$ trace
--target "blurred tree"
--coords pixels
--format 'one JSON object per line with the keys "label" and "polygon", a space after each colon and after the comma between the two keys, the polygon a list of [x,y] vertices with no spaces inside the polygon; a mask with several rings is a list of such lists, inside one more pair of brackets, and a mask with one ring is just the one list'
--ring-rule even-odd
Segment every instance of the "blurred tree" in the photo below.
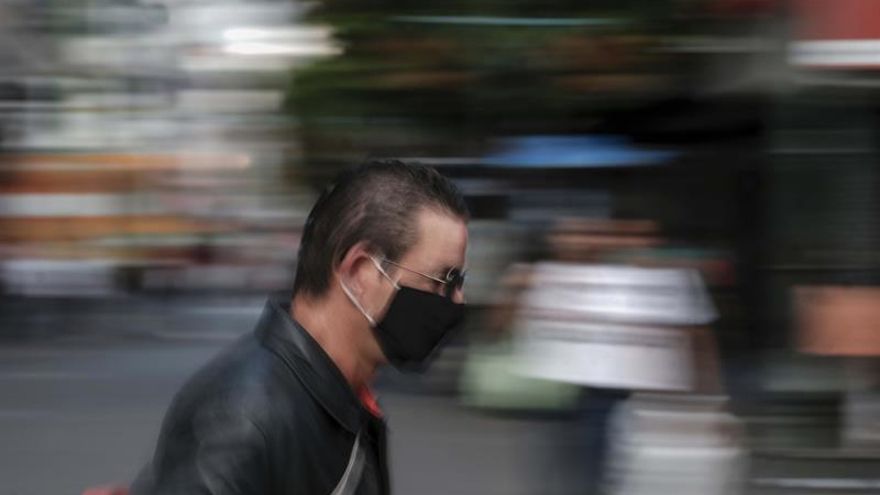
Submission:
{"label": "blurred tree", "polygon": [[315,9],[307,20],[332,26],[337,42],[345,48],[342,55],[316,63],[293,74],[286,107],[301,123],[307,175],[320,185],[340,167],[373,155],[420,156],[472,156],[481,154],[489,138],[497,135],[584,132],[592,128],[597,112],[630,107],[658,92],[665,93],[673,87],[670,56],[651,49],[664,42],[659,31],[673,28],[674,1],[651,2],[642,0],[577,2],[568,0],[536,1],[532,0],[374,1],[326,0]]}

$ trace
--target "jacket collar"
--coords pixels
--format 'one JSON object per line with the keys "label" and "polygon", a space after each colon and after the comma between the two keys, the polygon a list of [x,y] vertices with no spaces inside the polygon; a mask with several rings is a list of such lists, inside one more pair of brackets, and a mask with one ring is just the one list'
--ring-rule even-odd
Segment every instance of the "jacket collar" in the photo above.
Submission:
{"label": "jacket collar", "polygon": [[364,416],[364,410],[345,378],[330,358],[306,330],[290,316],[290,299],[282,296],[272,296],[268,301],[254,333],[262,345],[280,357],[303,384],[313,398],[333,417],[348,430],[355,434],[359,432]]}

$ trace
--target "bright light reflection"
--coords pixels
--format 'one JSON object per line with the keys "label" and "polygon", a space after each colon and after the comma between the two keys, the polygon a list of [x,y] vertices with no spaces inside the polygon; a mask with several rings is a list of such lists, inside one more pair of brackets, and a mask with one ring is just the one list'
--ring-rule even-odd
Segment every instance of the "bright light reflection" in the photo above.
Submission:
{"label": "bright light reflection", "polygon": [[234,55],[257,56],[330,56],[342,53],[340,48],[329,44],[307,43],[277,43],[255,42],[236,42],[225,45],[224,52]]}
{"label": "bright light reflection", "polygon": [[319,26],[288,26],[284,27],[242,27],[230,28],[223,31],[223,39],[230,42],[255,41],[262,41],[271,40],[275,41],[284,40],[327,40],[331,38],[332,31],[329,27]]}

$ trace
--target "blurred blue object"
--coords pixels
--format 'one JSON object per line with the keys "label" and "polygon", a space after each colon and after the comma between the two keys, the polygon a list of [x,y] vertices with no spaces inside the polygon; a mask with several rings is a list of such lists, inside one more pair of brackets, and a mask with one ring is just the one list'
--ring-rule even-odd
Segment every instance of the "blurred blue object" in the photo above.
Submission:
{"label": "blurred blue object", "polygon": [[612,18],[548,18],[514,17],[474,16],[396,16],[391,18],[395,21],[415,23],[492,26],[546,27],[566,27],[603,26],[625,24],[625,20]]}
{"label": "blurred blue object", "polygon": [[677,156],[678,152],[657,150],[645,150],[634,147],[627,138],[615,136],[534,135],[523,137],[501,139],[501,151],[491,154],[483,159],[482,164],[490,166],[532,168],[585,168],[645,166],[661,165],[670,161]]}

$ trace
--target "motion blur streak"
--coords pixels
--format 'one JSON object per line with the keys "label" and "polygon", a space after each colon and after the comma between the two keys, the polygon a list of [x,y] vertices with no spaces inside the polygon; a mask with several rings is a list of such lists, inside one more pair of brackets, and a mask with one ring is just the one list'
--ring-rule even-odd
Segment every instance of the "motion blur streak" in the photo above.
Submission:
{"label": "motion blur streak", "polygon": [[392,430],[392,479],[397,494],[786,494],[877,493],[880,482],[880,314],[880,171],[880,13],[875,0],[522,0],[323,1],[267,0],[6,0],[0,6],[0,439],[0,494],[81,493],[90,486],[126,487],[150,450],[171,395],[188,375],[233,338],[251,330],[267,293],[290,289],[303,222],[314,200],[335,173],[368,157],[391,157],[435,166],[464,190],[472,211],[467,285],[469,325],[424,378],[385,373],[376,390]]}

